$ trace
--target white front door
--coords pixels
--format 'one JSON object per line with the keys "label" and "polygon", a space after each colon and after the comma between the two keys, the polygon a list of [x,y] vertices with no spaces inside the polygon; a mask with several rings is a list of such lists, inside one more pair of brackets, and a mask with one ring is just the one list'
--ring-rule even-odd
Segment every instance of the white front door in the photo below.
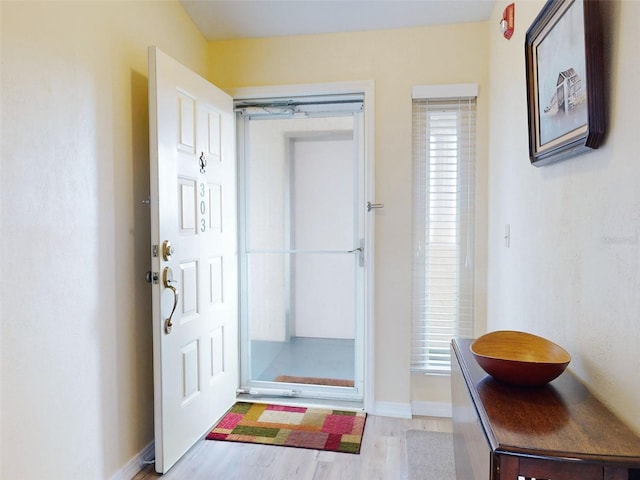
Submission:
{"label": "white front door", "polygon": [[149,79],[151,179],[152,269],[159,277],[153,288],[153,332],[156,472],[164,473],[218,420],[235,401],[238,382],[237,323],[237,269],[235,124],[232,98],[154,47],[149,47]]}

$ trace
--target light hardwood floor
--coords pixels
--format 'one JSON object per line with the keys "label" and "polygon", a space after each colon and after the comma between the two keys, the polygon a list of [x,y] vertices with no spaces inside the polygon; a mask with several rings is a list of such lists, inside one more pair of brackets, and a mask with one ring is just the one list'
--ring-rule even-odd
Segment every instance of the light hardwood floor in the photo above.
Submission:
{"label": "light hardwood floor", "polygon": [[149,480],[162,478],[168,480],[310,480],[401,480],[406,478],[407,467],[405,443],[405,431],[415,429],[446,432],[452,432],[451,418],[415,417],[411,420],[368,415],[360,455],[284,447],[201,440],[164,476],[155,473],[151,464],[131,480]]}

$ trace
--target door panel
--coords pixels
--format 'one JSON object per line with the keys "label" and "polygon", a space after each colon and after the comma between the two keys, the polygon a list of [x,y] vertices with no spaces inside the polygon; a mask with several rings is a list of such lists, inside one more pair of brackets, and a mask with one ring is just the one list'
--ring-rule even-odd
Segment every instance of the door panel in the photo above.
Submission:
{"label": "door panel", "polygon": [[180,264],[181,275],[180,278],[179,291],[181,292],[180,299],[182,304],[181,315],[180,319],[183,324],[190,320],[198,318],[198,263],[194,261],[187,261]]}
{"label": "door panel", "polygon": [[180,202],[178,212],[179,216],[180,234],[184,236],[192,235],[196,235],[196,179],[180,177],[178,179],[180,195],[179,200]]}
{"label": "door panel", "polygon": [[209,215],[209,228],[219,233],[222,233],[222,186],[218,184],[214,183],[209,185],[207,198],[209,207],[208,209]]}
{"label": "door panel", "polygon": [[[160,273],[160,281],[153,286],[153,323],[156,471],[164,473],[222,416],[235,400],[238,380],[237,329],[237,284],[234,122],[232,98],[153,47],[149,51],[152,245],[158,247],[158,253],[152,257],[153,270]],[[174,249],[163,248],[164,241],[169,241]]]}

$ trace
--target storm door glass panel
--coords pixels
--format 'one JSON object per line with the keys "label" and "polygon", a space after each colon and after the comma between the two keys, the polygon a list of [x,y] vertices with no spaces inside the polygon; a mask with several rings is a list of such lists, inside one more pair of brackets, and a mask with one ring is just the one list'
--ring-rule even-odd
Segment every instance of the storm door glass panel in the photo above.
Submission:
{"label": "storm door glass panel", "polygon": [[[251,380],[265,382],[322,384],[329,380],[342,380],[335,385],[346,385],[344,381],[354,381],[354,366],[355,302],[353,293],[356,267],[353,255],[310,253],[277,254],[271,253],[257,253],[249,256],[249,317],[251,321]],[[289,278],[282,282],[274,281],[270,268],[274,267],[282,272],[285,265],[289,266]]]}
{"label": "storm door glass panel", "polygon": [[360,258],[359,253],[360,233],[356,211],[359,193],[357,148],[354,136],[354,115],[312,117],[260,118],[250,120],[244,138],[244,243],[243,247],[245,292],[243,304],[249,364],[248,382],[272,382],[291,384],[342,386],[354,381],[357,281]]}

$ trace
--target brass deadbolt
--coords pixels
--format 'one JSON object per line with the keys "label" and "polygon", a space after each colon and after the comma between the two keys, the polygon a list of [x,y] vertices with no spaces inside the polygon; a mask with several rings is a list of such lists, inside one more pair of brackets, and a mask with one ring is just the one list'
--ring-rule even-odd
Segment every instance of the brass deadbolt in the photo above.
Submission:
{"label": "brass deadbolt", "polygon": [[174,248],[169,240],[165,240],[162,245],[162,255],[164,260],[167,261],[171,260],[171,256],[174,252]]}

